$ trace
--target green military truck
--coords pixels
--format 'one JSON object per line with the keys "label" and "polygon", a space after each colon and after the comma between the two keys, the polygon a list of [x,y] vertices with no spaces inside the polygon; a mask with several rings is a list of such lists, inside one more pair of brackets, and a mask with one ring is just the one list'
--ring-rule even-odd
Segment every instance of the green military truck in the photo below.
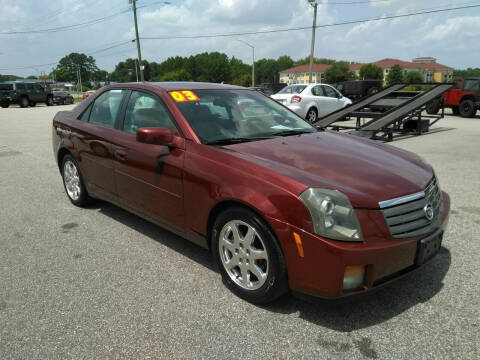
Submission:
{"label": "green military truck", "polygon": [[7,108],[12,104],[18,104],[20,107],[25,108],[29,106],[34,106],[38,103],[42,102],[49,106],[53,106],[53,94],[46,86],[44,87],[39,83],[35,82],[19,81],[11,81],[9,82],[0,82],[0,106],[3,108]]}

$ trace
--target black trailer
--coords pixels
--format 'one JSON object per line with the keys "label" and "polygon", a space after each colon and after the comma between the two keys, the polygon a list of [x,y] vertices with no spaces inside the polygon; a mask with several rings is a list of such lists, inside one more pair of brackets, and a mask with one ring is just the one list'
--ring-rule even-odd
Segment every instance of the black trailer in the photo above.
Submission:
{"label": "black trailer", "polygon": [[[430,127],[444,116],[444,108],[439,114],[431,115],[425,114],[426,104],[449,90],[454,85],[442,83],[434,84],[396,84],[386,88],[347,107],[325,116],[313,124],[317,128],[322,129],[329,128],[339,131],[345,131],[360,136],[379,140],[392,141],[396,136],[408,134],[419,135],[429,131]],[[354,120],[356,124],[344,124],[349,120]]]}

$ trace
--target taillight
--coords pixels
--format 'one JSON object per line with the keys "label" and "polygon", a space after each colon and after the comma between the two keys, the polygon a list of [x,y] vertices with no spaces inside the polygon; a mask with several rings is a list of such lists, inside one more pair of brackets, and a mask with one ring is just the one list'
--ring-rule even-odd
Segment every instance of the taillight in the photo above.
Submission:
{"label": "taillight", "polygon": [[300,103],[302,99],[300,96],[296,95],[294,95],[293,97],[292,95],[291,102],[292,103]]}

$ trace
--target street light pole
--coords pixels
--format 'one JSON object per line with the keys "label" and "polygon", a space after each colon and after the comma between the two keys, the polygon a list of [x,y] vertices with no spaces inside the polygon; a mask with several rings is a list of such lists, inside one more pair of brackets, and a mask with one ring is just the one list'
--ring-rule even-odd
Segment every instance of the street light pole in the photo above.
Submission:
{"label": "street light pole", "polygon": [[136,36],[136,41],[138,56],[140,75],[141,81],[144,82],[144,74],[142,66],[141,67],[142,61],[141,52],[139,36],[138,29],[137,21],[136,6],[136,0],[131,0],[132,2],[132,6],[134,17],[135,32]]}
{"label": "street light pole", "polygon": [[314,13],[312,29],[312,33],[311,46],[310,54],[309,73],[309,83],[312,83],[312,78],[313,62],[314,50],[315,40],[316,26],[317,8],[318,4],[317,4],[316,0],[308,0],[310,4],[314,7]]}
{"label": "street light pole", "polygon": [[252,87],[256,86],[255,85],[255,64],[254,66],[255,58],[255,51],[254,53],[255,48],[254,46],[245,41],[240,39],[236,39],[236,40],[241,42],[248,46],[252,49]]}

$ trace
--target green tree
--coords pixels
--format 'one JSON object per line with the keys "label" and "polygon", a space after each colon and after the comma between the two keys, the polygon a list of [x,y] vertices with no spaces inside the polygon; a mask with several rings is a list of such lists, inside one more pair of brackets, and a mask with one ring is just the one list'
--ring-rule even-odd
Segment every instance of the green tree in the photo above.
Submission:
{"label": "green tree", "polygon": [[244,86],[251,86],[251,66],[242,62],[241,60],[234,57],[230,60],[230,65],[231,79],[232,77],[231,83],[234,84]]}
{"label": "green tree", "polygon": [[[313,63],[316,64],[333,64],[337,62],[337,61],[333,59],[323,58],[318,58],[314,57],[313,59]],[[308,64],[310,63],[310,58],[308,55],[307,57],[300,59],[294,62],[294,66],[296,66]]]}
{"label": "green tree", "polygon": [[394,65],[390,70],[387,76],[387,85],[389,86],[394,84],[403,83],[404,79],[403,73],[403,69],[402,67],[398,65]]}
{"label": "green tree", "polygon": [[360,79],[383,80],[383,69],[373,64],[366,64],[360,68],[359,75],[360,75]]}
{"label": "green tree", "polygon": [[294,62],[293,60],[290,56],[284,55],[282,56],[280,56],[277,60],[279,71],[285,70],[290,68],[294,66]]}
{"label": "green tree", "polygon": [[97,66],[94,58],[81,53],[72,53],[60,59],[60,60],[55,70],[54,70],[57,81],[76,81],[77,77],[77,72],[79,68],[80,70],[81,77],[83,82],[88,83],[94,79],[95,73],[99,70]]}
{"label": "green tree", "polygon": [[418,83],[422,83],[424,82],[424,78],[422,74],[420,72],[416,71],[408,71],[404,78],[405,82],[409,84]]}
{"label": "green tree", "polygon": [[14,81],[20,79],[21,79],[21,77],[13,75],[1,75],[0,73],[0,81]]}
{"label": "green tree", "polygon": [[168,72],[157,78],[154,80],[165,81],[191,81],[193,80],[191,75],[188,71],[184,69]]}
{"label": "green tree", "polygon": [[466,68],[468,69],[461,70],[457,69],[453,71],[453,76],[457,78],[476,77],[480,77],[480,68]]}
{"label": "green tree", "polygon": [[33,80],[37,79],[37,76],[33,75],[29,75],[31,76],[27,76],[26,79],[29,80]]}
{"label": "green tree", "polygon": [[[131,58],[129,58],[124,61],[119,62],[115,67],[114,71],[110,74],[109,79],[116,82],[135,82],[137,78],[136,73],[136,67],[138,72],[139,71],[136,60]],[[139,72],[138,74],[139,78],[140,76]]]}
{"label": "green tree", "polygon": [[354,72],[350,70],[349,63],[342,61],[333,63],[330,68],[325,71],[325,76],[326,82],[332,84],[343,81],[350,80],[355,78]]}
{"label": "green tree", "polygon": [[272,59],[261,59],[255,62],[255,84],[268,83],[278,83],[279,75],[279,66],[277,61]]}

